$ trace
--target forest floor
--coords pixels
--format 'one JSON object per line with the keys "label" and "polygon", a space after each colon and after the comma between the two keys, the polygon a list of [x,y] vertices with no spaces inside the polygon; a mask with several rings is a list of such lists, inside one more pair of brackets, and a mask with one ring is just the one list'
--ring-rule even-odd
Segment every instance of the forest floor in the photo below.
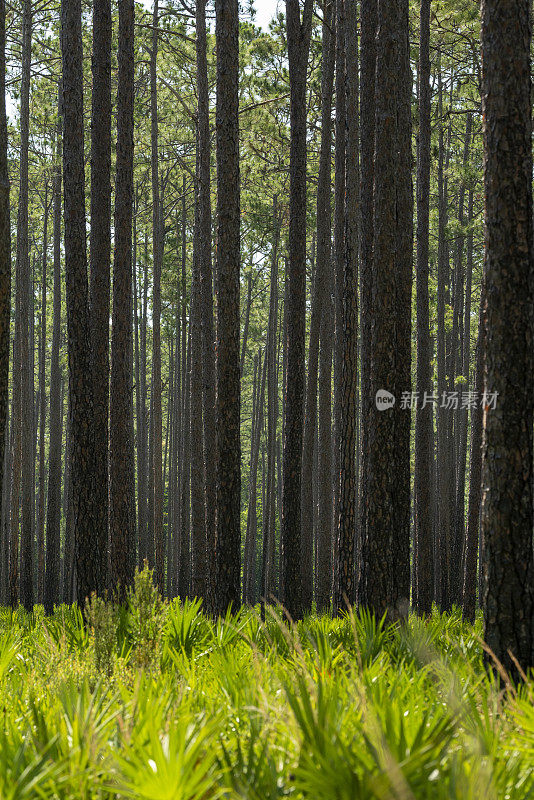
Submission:
{"label": "forest floor", "polygon": [[161,602],[143,572],[127,607],[119,608],[94,599],[84,620],[79,608],[63,606],[47,619],[39,606],[33,613],[0,609],[0,698],[4,721],[0,735],[0,797],[4,800],[19,798],[189,800],[216,798],[350,800],[427,798],[498,799],[524,800],[534,794],[534,683],[504,689],[484,668],[479,625],[463,624],[459,615],[435,615],[423,622],[412,615],[402,626],[385,626],[364,613],[352,618],[309,617],[290,630],[274,611],[263,624],[257,611],[246,611],[213,623],[199,611],[199,602]]}

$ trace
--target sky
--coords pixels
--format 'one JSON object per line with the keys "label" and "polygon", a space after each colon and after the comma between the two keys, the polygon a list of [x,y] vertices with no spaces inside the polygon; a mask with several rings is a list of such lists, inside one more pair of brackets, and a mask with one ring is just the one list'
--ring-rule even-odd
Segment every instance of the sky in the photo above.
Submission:
{"label": "sky", "polygon": [[279,10],[285,10],[285,4],[284,0],[254,0],[254,4],[257,12],[255,22],[257,25],[267,29],[269,23],[279,7]]}

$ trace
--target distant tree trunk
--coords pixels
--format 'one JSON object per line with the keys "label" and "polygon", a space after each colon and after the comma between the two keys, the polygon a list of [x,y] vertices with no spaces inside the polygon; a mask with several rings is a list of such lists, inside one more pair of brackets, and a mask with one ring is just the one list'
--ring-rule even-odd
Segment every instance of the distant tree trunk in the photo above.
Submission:
{"label": "distant tree trunk", "polygon": [[334,544],[334,591],[338,585],[337,569],[339,565],[338,545],[339,541],[338,532],[340,491],[341,391],[343,336],[343,295],[345,238],[346,144],[346,128],[347,122],[346,103],[345,0],[336,0],[336,65],[335,88],[336,94],[335,137],[334,216],[334,310],[335,318],[333,396],[333,415],[334,419],[333,434],[333,452]]}
{"label": "distant tree trunk", "polygon": [[333,492],[333,472],[332,468],[333,456],[332,403],[332,369],[334,338],[334,306],[332,301],[333,275],[331,269],[327,276],[327,283],[322,312],[320,339],[319,378],[318,471],[318,524],[317,547],[317,585],[316,604],[318,613],[326,612],[330,608],[333,586],[333,547],[334,543],[333,528],[334,521],[333,510],[334,501]]}
{"label": "distant tree trunk", "polygon": [[[492,409],[486,399],[484,413],[482,534],[484,545],[483,563],[484,577],[483,601],[486,641],[496,656],[518,678],[512,655],[525,670],[533,665],[533,627],[534,593],[532,536],[534,520],[533,495],[533,445],[534,399],[531,385],[534,366],[532,199],[531,85],[530,56],[531,35],[530,3],[526,0],[507,3],[485,0],[482,4],[482,95],[484,131],[486,338],[485,391],[497,393],[496,409]],[[512,53],[514,69],[509,68]]]}
{"label": "distant tree trunk", "polygon": [[273,199],[273,238],[271,246],[271,265],[269,311],[267,338],[267,485],[267,508],[264,512],[261,590],[262,604],[271,600],[275,592],[274,558],[275,552],[276,504],[276,439],[278,419],[278,389],[277,356],[278,298],[278,256],[281,220],[281,215],[278,210],[278,199],[276,194]]}
{"label": "distant tree trunk", "polygon": [[[446,236],[447,214],[447,202],[444,181],[443,102],[442,98],[443,92],[440,65],[438,76],[438,113],[440,121],[439,129],[438,178],[438,253],[437,278],[437,374],[438,402],[446,390],[445,295],[446,287],[446,273],[448,269],[448,258]],[[437,411],[437,429],[438,443],[437,454],[438,530],[439,584],[437,601],[444,611],[450,608],[449,584],[450,568],[450,527],[451,498],[450,487],[448,425],[447,417],[449,413],[440,402]]]}
{"label": "distant tree trunk", "polygon": [[149,422],[147,406],[147,336],[148,276],[147,239],[145,234],[145,257],[141,312],[139,384],[140,403],[138,425],[139,448],[137,453],[138,463],[138,494],[139,562],[141,569],[145,560],[149,561],[151,549],[149,531],[153,526],[153,517],[149,513],[149,489],[152,484],[149,477],[152,473],[152,465],[149,452]]}
{"label": "distant tree trunk", "polygon": [[53,200],[54,277],[52,335],[52,348],[50,354],[50,425],[48,455],[48,495],[46,513],[46,555],[44,597],[45,610],[50,614],[54,609],[54,604],[60,603],[60,534],[61,512],[61,473],[62,429],[61,367],[59,361],[59,352],[61,341],[61,115],[60,111],[62,87],[58,86],[58,119],[56,135],[56,158],[52,186]]}
{"label": "distant tree trunk", "polygon": [[99,541],[95,547],[95,530],[102,530],[103,522],[102,510],[95,501],[94,419],[91,347],[87,280],[83,122],[83,62],[80,0],[62,0],[63,113],[64,125],[63,166],[65,233],[66,295],[69,362],[69,397],[72,503],[76,563],[77,597],[82,603],[94,591],[103,593],[106,583],[107,553]]}
{"label": "distant tree trunk", "polygon": [[33,419],[34,411],[33,382],[33,348],[30,344],[31,334],[30,318],[33,311],[33,302],[28,233],[28,175],[31,60],[32,18],[31,0],[25,0],[23,4],[22,37],[22,72],[20,118],[20,173],[17,230],[17,292],[20,296],[20,344],[18,369],[20,369],[21,415],[20,445],[21,449],[21,493],[20,600],[28,611],[33,607],[34,518],[33,426],[27,422]]}
{"label": "distant tree trunk", "polygon": [[[265,385],[267,368],[267,347],[265,351],[262,368],[261,347],[257,359],[257,387],[255,420],[252,431],[252,441],[249,486],[249,502],[247,518],[247,534],[245,542],[245,552],[243,578],[243,602],[249,605],[253,605],[255,596],[255,561],[257,530],[257,476],[262,429],[263,425]],[[262,504],[263,513],[266,511]]]}
{"label": "distant tree trunk", "polygon": [[42,265],[40,334],[39,353],[39,460],[38,486],[39,488],[38,499],[37,530],[38,560],[37,603],[44,603],[45,553],[45,526],[46,482],[45,439],[47,410],[45,377],[46,345],[47,276],[48,221],[49,208],[48,199],[48,183],[46,183],[44,201],[43,240]]}
{"label": "distant tree trunk", "polygon": [[0,522],[2,526],[2,584],[1,588],[3,601],[7,600],[7,524],[6,508],[8,480],[6,469],[8,461],[6,444],[8,440],[7,433],[10,333],[11,295],[11,243],[10,220],[10,187],[8,167],[8,149],[6,103],[5,0],[0,0],[0,464],[2,468]]}
{"label": "distant tree trunk", "polygon": [[[191,378],[190,374],[191,354],[191,330],[189,326],[189,335],[187,336],[184,360],[185,368],[184,373],[185,377],[182,434],[182,471],[181,516],[180,547],[180,556],[178,580],[178,595],[183,598],[189,596],[191,592],[191,567],[190,550],[191,526],[190,493],[190,390]],[[185,311],[182,320],[182,332],[185,326]],[[184,308],[186,301],[184,292],[182,302]],[[182,273],[183,277],[183,287],[185,284],[185,273]],[[182,338],[182,347],[185,342]]]}
{"label": "distant tree trunk", "polygon": [[162,593],[164,589],[163,515],[162,445],[161,362],[161,274],[163,247],[161,231],[158,156],[158,125],[157,80],[158,24],[159,17],[158,0],[154,0],[152,39],[150,66],[151,124],[151,161],[152,195],[153,284],[152,328],[153,336],[152,371],[153,437],[152,469],[153,479],[153,523],[155,558],[155,575],[157,585]]}
{"label": "distant tree trunk", "polygon": [[198,191],[198,184],[196,188],[194,247],[193,252],[193,264],[191,282],[190,326],[191,336],[190,405],[190,458],[191,480],[191,591],[193,596],[206,599],[207,565],[207,550],[205,506],[205,483],[202,406],[202,342],[201,319],[201,296],[199,252],[201,245],[200,241]]}
{"label": "distant tree trunk", "polygon": [[355,550],[358,504],[357,465],[358,417],[358,285],[359,194],[358,65],[357,16],[355,0],[345,0],[346,118],[347,128],[346,143],[343,272],[341,328],[342,326],[339,425],[339,471],[340,477],[338,517],[336,521],[337,537],[337,566],[335,570],[337,578],[334,600],[334,610],[338,610],[348,603],[353,605],[356,600],[355,561]]}
{"label": "distant tree trunk", "polygon": [[243,330],[240,366],[240,370],[241,378],[243,375],[244,365],[247,347],[250,313],[252,301],[252,272],[249,272],[247,279],[247,297],[245,309],[245,318]]}
{"label": "distant tree trunk", "polygon": [[240,202],[238,90],[239,56],[239,20],[237,0],[216,0],[217,86],[216,130],[217,134],[217,399],[217,462],[216,485],[217,497],[216,558],[216,597],[213,609],[223,614],[231,604],[236,611],[240,604],[240,495],[241,487],[240,464],[240,328],[239,305],[240,267]]}
{"label": "distant tree trunk", "polygon": [[471,412],[470,472],[467,523],[465,545],[463,584],[463,596],[462,600],[463,616],[471,622],[475,622],[475,613],[477,586],[477,560],[479,551],[481,495],[483,418],[483,410],[481,400],[484,388],[484,357],[485,343],[484,328],[485,324],[484,317],[484,283],[481,288],[481,294],[475,360],[474,392],[477,401]]}
{"label": "distant tree trunk", "polygon": [[90,266],[90,316],[93,369],[94,419],[95,502],[101,509],[103,529],[94,533],[99,547],[109,553],[109,488],[108,483],[109,467],[108,458],[109,436],[109,371],[110,264],[111,248],[111,57],[112,27],[111,0],[94,0],[93,7],[92,96],[91,129]]}
{"label": "distant tree trunk", "polygon": [[281,535],[281,574],[282,600],[291,619],[297,619],[302,615],[300,562],[302,557],[301,514],[301,480],[304,402],[305,329],[306,229],[306,166],[307,156],[306,133],[306,79],[312,22],[313,0],[305,0],[301,22],[299,0],[286,0],[286,16],[290,89],[290,176],[288,261],[287,326],[287,349],[284,418],[283,497]]}
{"label": "distant tree trunk", "polygon": [[311,310],[306,389],[302,463],[301,520],[303,548],[302,557],[302,603],[305,610],[311,610],[313,594],[313,485],[314,447],[317,429],[317,391],[321,319],[331,267],[331,192],[332,104],[335,44],[335,38],[331,32],[333,15],[332,10],[333,0],[325,3],[322,33],[321,124],[321,137],[319,171],[317,187],[317,246],[316,263]]}
{"label": "distant tree trunk", "polygon": [[131,358],[132,326],[132,239],[134,124],[134,1],[128,0],[119,5],[117,125],[116,181],[114,230],[115,238],[113,273],[113,305],[111,367],[110,437],[110,539],[112,584],[124,598],[126,588],[133,583],[135,559],[135,531],[133,527],[135,498],[132,493],[134,468],[134,445],[131,437],[133,406],[132,400],[133,382]]}
{"label": "distant tree trunk", "polygon": [[424,393],[432,395],[429,307],[429,226],[430,180],[431,112],[430,64],[430,14],[431,0],[420,0],[420,38],[418,83],[419,93],[419,128],[417,144],[417,253],[416,279],[417,301],[417,375],[416,382],[417,398],[415,440],[414,513],[415,522],[414,543],[414,606],[420,614],[429,614],[432,609],[434,573],[432,494],[433,424],[432,404],[428,403],[423,407]]}
{"label": "distant tree trunk", "polygon": [[202,353],[202,396],[203,454],[205,477],[205,527],[207,548],[206,585],[209,606],[213,605],[213,584],[215,569],[215,464],[212,451],[216,435],[215,428],[215,340],[213,314],[213,285],[211,243],[212,228],[211,223],[210,150],[209,97],[205,5],[205,0],[196,0],[196,43],[198,110],[198,176],[199,234],[198,251],[200,278]]}
{"label": "distant tree trunk", "polygon": [[[460,401],[460,410],[455,416],[456,427],[455,434],[457,453],[454,535],[454,545],[451,575],[451,591],[453,604],[461,605],[463,590],[463,564],[465,553],[465,478],[467,447],[467,425],[468,409]],[[469,390],[470,317],[471,313],[471,292],[473,261],[473,239],[472,230],[469,231],[465,274],[465,293],[463,285],[463,251],[465,235],[461,229],[457,245],[457,281],[462,284],[457,288],[458,328],[460,332],[457,352],[458,366],[457,372],[465,379],[460,388],[460,397]],[[466,120],[463,161],[464,171],[468,168],[472,130],[472,117],[469,113]],[[459,225],[464,227],[464,209],[465,179],[461,188],[459,204]],[[473,189],[468,190],[468,225],[472,224],[473,210]],[[462,325],[462,313],[460,295],[463,302],[463,310],[464,320]]]}
{"label": "distant tree trunk", "polygon": [[411,185],[410,164],[411,160],[409,107],[410,97],[408,46],[408,5],[404,0],[393,3],[378,0],[374,221],[374,261],[371,378],[372,396],[378,400],[369,417],[368,496],[367,526],[369,559],[366,597],[370,608],[379,616],[385,613],[394,618],[407,612],[409,604],[409,436],[410,414],[397,402],[393,407],[379,408],[380,390],[388,391],[400,400],[403,391],[409,391],[410,346],[411,228],[410,207]]}
{"label": "distant tree trunk", "polygon": [[368,546],[366,520],[367,516],[368,440],[369,415],[373,406],[370,391],[371,325],[373,259],[373,196],[374,174],[375,104],[376,44],[377,0],[370,0],[361,5],[361,39],[360,62],[361,68],[360,93],[361,147],[361,172],[360,195],[361,217],[360,242],[360,314],[361,334],[360,338],[361,386],[361,445],[360,496],[358,550],[358,602],[366,603],[365,590],[367,579]]}

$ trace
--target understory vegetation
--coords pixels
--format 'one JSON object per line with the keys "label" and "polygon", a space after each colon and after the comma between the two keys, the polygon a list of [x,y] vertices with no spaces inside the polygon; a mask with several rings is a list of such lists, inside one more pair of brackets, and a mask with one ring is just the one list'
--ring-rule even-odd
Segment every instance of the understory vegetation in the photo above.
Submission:
{"label": "understory vegetation", "polygon": [[485,668],[480,620],[472,627],[455,612],[388,625],[363,611],[338,618],[311,615],[290,628],[279,610],[267,608],[264,623],[257,608],[213,621],[201,612],[199,601],[162,601],[153,586],[149,570],[139,573],[126,605],[119,607],[94,597],[84,616],[77,606],[61,606],[48,618],[38,606],[33,612],[0,610],[0,687],[3,719],[0,735],[0,796],[5,800],[22,798],[196,800],[219,797],[264,800],[282,797],[350,800],[376,798],[474,798],[523,800],[534,795],[534,709],[531,679],[518,688]]}

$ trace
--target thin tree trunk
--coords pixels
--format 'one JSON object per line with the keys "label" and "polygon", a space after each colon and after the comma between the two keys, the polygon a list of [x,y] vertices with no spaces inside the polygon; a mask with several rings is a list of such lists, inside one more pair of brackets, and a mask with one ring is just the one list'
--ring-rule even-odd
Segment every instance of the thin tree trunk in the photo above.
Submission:
{"label": "thin tree trunk", "polygon": [[7,514],[8,484],[9,474],[6,468],[9,461],[7,450],[8,432],[9,356],[10,340],[11,290],[11,243],[10,220],[10,187],[8,165],[8,148],[6,102],[6,85],[5,24],[6,20],[5,0],[0,0],[0,463],[2,467],[1,493],[2,505],[0,512],[0,523],[2,527],[2,565],[1,580],[2,602],[7,600]]}
{"label": "thin tree trunk", "polygon": [[331,183],[332,105],[335,45],[335,38],[331,32],[333,16],[333,0],[325,4],[323,21],[321,103],[321,138],[317,196],[317,252],[311,311],[303,441],[301,508],[302,546],[301,572],[303,609],[311,610],[313,594],[313,478],[314,448],[317,426],[317,395],[320,333],[322,313],[331,271]]}
{"label": "thin tree trunk", "polygon": [[150,66],[151,124],[151,164],[152,194],[153,288],[152,330],[153,334],[152,359],[153,446],[152,459],[153,489],[153,527],[156,583],[162,593],[164,589],[163,517],[162,447],[161,360],[161,275],[163,248],[161,233],[158,158],[158,124],[157,79],[158,25],[159,14],[158,0],[154,0],[152,39]]}
{"label": "thin tree trunk", "polygon": [[33,458],[33,426],[27,422],[34,417],[32,344],[31,339],[32,287],[28,235],[28,178],[31,50],[32,28],[32,13],[31,0],[25,0],[23,7],[22,34],[22,69],[20,127],[20,173],[17,230],[17,291],[20,295],[20,362],[14,367],[20,369],[21,415],[20,445],[21,449],[21,519],[20,566],[20,600],[28,611],[33,607],[34,520],[33,515],[34,501]]}
{"label": "thin tree trunk", "polygon": [[337,549],[338,565],[336,569],[337,580],[334,607],[336,611],[348,603],[353,605],[356,600],[355,561],[355,551],[358,502],[357,464],[356,460],[358,428],[358,286],[359,187],[358,70],[357,16],[355,0],[345,0],[346,106],[345,113],[347,125],[346,146],[346,173],[345,190],[342,307],[341,373],[340,377],[339,442],[340,447],[339,464],[340,483],[338,517],[336,523],[338,544]]}
{"label": "thin tree trunk", "polygon": [[40,409],[39,416],[40,420],[39,437],[39,461],[37,533],[38,557],[38,565],[37,602],[44,603],[45,553],[45,522],[46,488],[45,439],[46,425],[46,412],[47,411],[45,377],[46,342],[47,279],[48,218],[49,209],[48,198],[48,183],[46,183],[44,201],[43,240],[42,263],[40,339],[39,356],[39,401]]}
{"label": "thin tree trunk", "polygon": [[302,614],[300,565],[302,553],[301,516],[301,482],[304,403],[306,249],[306,168],[307,156],[306,133],[306,78],[312,23],[313,0],[305,0],[301,21],[299,0],[286,0],[286,19],[289,65],[290,95],[290,174],[287,307],[286,311],[287,341],[284,415],[283,496],[281,535],[281,576],[282,600],[291,619],[298,619]]}
{"label": "thin tree trunk", "polygon": [[132,490],[134,483],[134,446],[132,438],[133,382],[131,356],[132,334],[132,239],[134,126],[134,0],[126,0],[119,5],[118,67],[116,184],[114,229],[115,237],[113,272],[113,306],[111,358],[110,426],[110,533],[112,586],[117,588],[120,596],[124,597],[127,587],[133,583],[135,560],[135,539],[134,520],[135,496]]}
{"label": "thin tree trunk", "polygon": [[481,399],[484,387],[484,329],[485,325],[484,316],[484,284],[482,284],[478,324],[478,329],[475,359],[474,391],[475,403],[472,407],[471,412],[470,472],[467,522],[465,549],[463,584],[463,616],[472,623],[475,619],[475,612],[477,588],[477,562],[479,550],[481,497],[483,416],[483,411]]}
{"label": "thin tree trunk", "polygon": [[240,184],[239,161],[239,17],[237,0],[216,0],[217,86],[216,130],[217,134],[217,368],[216,430],[217,448],[216,497],[217,514],[216,529],[216,597],[213,609],[223,614],[231,604],[236,611],[240,604],[240,498],[241,486],[240,463],[240,328],[239,305],[240,273]]}

